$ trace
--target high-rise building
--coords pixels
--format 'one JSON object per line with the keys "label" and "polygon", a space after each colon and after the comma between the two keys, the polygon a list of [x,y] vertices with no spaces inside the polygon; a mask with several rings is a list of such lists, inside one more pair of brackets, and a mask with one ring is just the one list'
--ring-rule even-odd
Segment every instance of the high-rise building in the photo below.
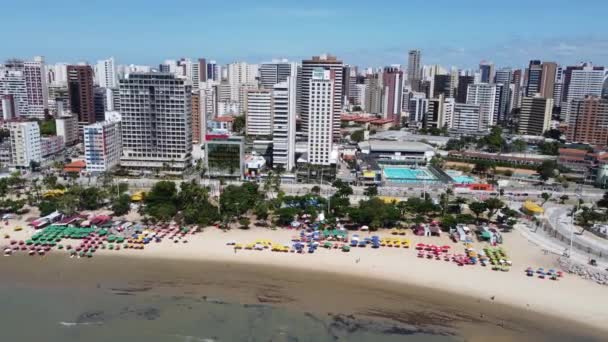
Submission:
{"label": "high-rise building", "polygon": [[522,102],[521,111],[519,116],[518,127],[518,133],[528,135],[541,135],[550,128],[551,119],[553,104],[553,99],[547,99],[540,96],[536,96],[534,97],[523,97]]}
{"label": "high-rise building", "polygon": [[553,99],[554,92],[555,88],[556,75],[557,71],[557,64],[554,62],[542,62],[541,80],[539,90],[540,96],[549,99]]}
{"label": "high-rise building", "polygon": [[191,98],[192,122],[192,140],[193,144],[198,144],[202,142],[202,136],[203,132],[202,127],[202,116],[204,115],[201,109],[201,98],[199,90],[192,92]]}
{"label": "high-rise building", "polygon": [[487,130],[497,122],[500,103],[500,87],[494,84],[482,83],[474,84],[469,85],[467,93],[467,104],[479,105],[479,125],[478,130],[483,131]]}
{"label": "high-rise building", "polygon": [[103,88],[117,88],[118,82],[115,63],[113,57],[109,57],[111,58],[105,60],[101,60],[97,62],[95,71],[96,83],[99,86]]}
{"label": "high-rise building", "polygon": [[89,65],[70,65],[67,67],[68,85],[68,93],[71,112],[78,117],[78,121],[82,126],[94,123],[96,119],[95,117],[94,98],[93,71]]}
{"label": "high-rise building", "polygon": [[200,82],[207,82],[208,80],[208,66],[205,58],[199,58],[198,61],[199,81]]}
{"label": "high-rise building", "polygon": [[41,138],[38,123],[34,122],[11,122],[9,126],[11,146],[11,157],[12,165],[17,168],[29,168],[32,162],[40,163],[42,159],[41,144]]}
{"label": "high-rise building", "polygon": [[596,96],[588,96],[584,98],[576,98],[572,100],[566,136],[568,142],[582,143],[604,147],[608,145],[608,99],[602,99]]}
{"label": "high-rise building", "polygon": [[299,113],[302,120],[302,129],[304,136],[308,135],[311,122],[309,111],[311,107],[309,102],[311,98],[309,93],[311,80],[313,75],[313,70],[318,70],[318,68],[329,70],[333,73],[333,86],[332,93],[334,97],[332,101],[333,111],[332,134],[335,141],[340,140],[340,117],[342,110],[341,102],[342,100],[342,94],[343,63],[334,56],[328,55],[322,55],[320,56],[314,56],[308,60],[303,60],[300,73],[298,77],[299,86],[298,101]]}
{"label": "high-rise building", "polygon": [[219,82],[221,79],[221,69],[219,65],[213,60],[207,62],[207,81],[214,81]]}
{"label": "high-rise building", "polygon": [[449,127],[451,123],[453,116],[454,104],[455,102],[453,98],[447,98],[441,93],[438,97],[428,100],[428,108],[424,116],[423,127],[427,129],[434,128],[442,129],[445,126]]}
{"label": "high-rise building", "polygon": [[311,76],[308,80],[307,102],[308,108],[306,112],[309,123],[308,130],[308,163],[314,165],[330,165],[330,158],[333,148],[333,141],[334,101],[338,100],[335,96],[334,90],[336,81],[334,70],[318,67],[312,70]]}
{"label": "high-rise building", "polygon": [[19,116],[17,107],[15,101],[14,95],[0,95],[0,110],[1,116],[4,121],[8,121]]}
{"label": "high-rise building", "polygon": [[292,76],[296,76],[296,68],[295,64],[288,61],[284,59],[285,60],[273,60],[272,62],[260,64],[259,71],[259,81],[261,87],[267,89],[272,89],[275,84],[286,81],[288,77]]}
{"label": "high-rise building", "polygon": [[[47,77],[45,65],[43,57],[37,56],[33,61],[9,60],[2,66],[0,66],[0,75],[3,69],[5,70],[4,77],[0,76],[0,95],[13,95],[18,103],[24,96],[28,107],[17,105],[19,109],[19,115],[34,118],[43,119],[48,108],[48,100]],[[20,77],[25,85],[25,94],[22,93],[21,82]],[[10,92],[15,90],[15,94]],[[1,84],[7,82],[7,84]]]}
{"label": "high-rise building", "polygon": [[455,103],[453,111],[453,115],[451,123],[450,129],[463,133],[476,133],[480,131],[480,106],[475,104],[471,104]]}
{"label": "high-rise building", "polygon": [[246,134],[249,136],[268,136],[272,135],[273,127],[272,102],[272,92],[268,89],[260,89],[258,90],[249,90],[246,94]]}
{"label": "high-rise building", "polygon": [[67,86],[67,65],[69,64],[63,63],[59,63],[47,66],[48,71],[47,76],[47,84],[50,86]]}
{"label": "high-rise building", "polygon": [[83,139],[85,151],[86,170],[95,173],[100,173],[109,171],[120,163],[120,159],[122,154],[122,136],[120,128],[120,122],[112,121],[103,121],[83,127]]}
{"label": "high-rise building", "polygon": [[466,103],[467,96],[468,86],[474,83],[474,76],[460,75],[462,76],[458,76],[458,85],[456,93],[456,102],[459,103]]}
{"label": "high-rise building", "polygon": [[529,62],[529,66],[526,72],[526,96],[531,97],[535,94],[540,93],[541,84],[542,80],[542,64],[540,60],[532,60]]}
{"label": "high-rise building", "polygon": [[189,166],[191,161],[192,141],[192,129],[191,87],[186,81],[171,74],[150,72],[129,74],[119,82],[122,122],[122,135],[123,153],[121,159],[121,165],[133,170],[148,172],[155,170],[175,173],[179,173]]}
{"label": "high-rise building", "polygon": [[100,121],[105,121],[105,113],[107,109],[108,111],[107,104],[107,89],[98,87],[94,87],[94,104],[95,122]]}
{"label": "high-rise building", "polygon": [[[8,101],[10,101],[10,108],[14,109],[10,116],[17,117],[21,115],[25,115],[28,113],[29,109],[26,84],[23,70],[16,70],[0,66],[0,95],[6,96],[5,99],[8,107]],[[8,115],[3,112],[3,116]],[[0,109],[4,110],[4,107]]]}
{"label": "high-rise building", "polygon": [[408,54],[408,66],[407,71],[408,81],[413,91],[419,91],[420,87],[419,83],[422,79],[422,72],[421,51],[419,50],[410,50]]}
{"label": "high-rise building", "polygon": [[523,82],[522,74],[522,70],[518,69],[513,71],[513,76],[512,81],[513,87],[511,103],[511,108],[520,108],[521,97],[522,93],[522,80]]}
{"label": "high-rise building", "polygon": [[424,117],[428,110],[429,102],[425,94],[417,92],[411,93],[408,108],[410,125],[414,122],[417,126],[419,122],[422,125]]}
{"label": "high-rise building", "polygon": [[513,73],[511,68],[501,68],[496,72],[495,83],[501,86],[501,95],[500,100],[499,113],[498,118],[499,122],[503,122],[508,121],[508,117],[510,114],[512,107],[511,103],[512,97],[512,91],[511,82],[513,77]]}
{"label": "high-rise building", "polygon": [[433,94],[434,97],[439,97],[441,94],[445,97],[454,97],[455,90],[453,87],[452,76],[448,74],[438,74],[434,76],[433,89],[434,87]]}
{"label": "high-rise building", "polygon": [[295,148],[296,126],[296,104],[297,84],[295,75],[287,78],[286,81],[275,84],[273,90],[273,167],[282,166],[284,170],[291,171],[295,166]]}
{"label": "high-rise building", "polygon": [[480,82],[483,83],[492,83],[494,82],[495,72],[494,64],[490,62],[484,61],[482,61],[479,66],[480,76]]}
{"label": "high-rise building", "polygon": [[397,126],[400,122],[401,118],[400,119],[402,104],[402,97],[403,73],[398,68],[392,67],[388,67],[384,69],[382,78],[383,86],[383,114],[384,118],[393,120],[393,121]]}
{"label": "high-rise building", "polygon": [[566,102],[570,102],[575,99],[581,99],[588,95],[597,96],[601,96],[606,75],[606,69],[603,67],[594,66],[590,64],[584,64],[584,65],[573,67],[567,67],[564,76],[564,98]]}
{"label": "high-rise building", "polygon": [[366,77],[366,91],[364,95],[364,104],[363,106],[368,113],[377,114],[383,113],[383,73],[374,73]]}

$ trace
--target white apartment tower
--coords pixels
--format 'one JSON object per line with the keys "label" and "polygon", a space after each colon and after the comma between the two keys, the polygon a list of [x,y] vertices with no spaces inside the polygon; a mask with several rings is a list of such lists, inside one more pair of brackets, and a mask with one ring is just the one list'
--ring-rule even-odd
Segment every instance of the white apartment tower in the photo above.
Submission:
{"label": "white apartment tower", "polygon": [[272,135],[273,126],[272,105],[272,94],[271,90],[263,89],[258,90],[248,90],[246,94],[246,134],[249,136],[268,136]]}
{"label": "white apartment tower", "polygon": [[31,162],[40,162],[42,158],[40,129],[36,122],[14,122],[9,125],[11,146],[11,154],[12,165],[17,168],[26,168],[30,167]]}
{"label": "white apartment tower", "polygon": [[495,84],[481,83],[473,84],[468,86],[466,104],[480,105],[479,114],[479,130],[484,131],[495,125],[497,120],[500,103],[500,96],[499,89]]}
{"label": "white apartment tower", "polygon": [[227,69],[227,76],[231,91],[230,100],[237,102],[241,101],[241,105],[244,105],[240,96],[242,94],[241,89],[242,87],[246,87],[250,88],[257,85],[258,69],[258,65],[245,63],[246,62],[230,63]]}
{"label": "white apartment tower", "polygon": [[174,173],[181,173],[191,163],[192,139],[191,121],[192,123],[191,89],[186,80],[178,78],[174,74],[150,72],[144,73],[127,74],[125,78],[119,82],[122,123],[122,136],[123,152],[120,164],[132,170],[138,170],[144,172],[158,171]]}
{"label": "white apartment tower", "polygon": [[280,165],[289,172],[295,167],[295,147],[296,125],[296,76],[289,76],[286,81],[275,84],[273,88],[273,166],[276,167]]}
{"label": "white apartment tower", "polygon": [[[43,57],[38,56],[32,61],[10,60],[0,67],[0,95],[13,95],[18,104],[14,106],[19,109],[19,115],[34,118],[43,119],[48,105],[48,97],[47,76]],[[25,93],[23,93],[23,83],[25,86]]]}
{"label": "white apartment tower", "polygon": [[[28,102],[25,78],[22,70],[12,70],[6,67],[0,66],[0,95],[6,96],[5,98],[5,102],[11,102],[4,104],[8,107],[14,108],[10,116],[15,117],[28,113]],[[4,110],[3,115],[5,115]]]}
{"label": "white apartment tower", "polygon": [[473,104],[469,104],[455,103],[453,107],[453,112],[449,128],[453,130],[457,131],[461,133],[475,133],[479,131],[480,106]]}
{"label": "white apartment tower", "polygon": [[85,126],[83,129],[86,167],[87,171],[95,173],[100,173],[108,171],[119,164],[122,152],[122,139],[120,126],[120,122],[116,121],[105,121]]}
{"label": "white apartment tower", "polygon": [[115,62],[113,56],[108,59],[98,61],[95,70],[95,74],[96,82],[100,87],[105,88],[116,88],[118,84]]}
{"label": "white apartment tower", "polygon": [[581,99],[588,95],[597,96],[602,96],[602,89],[606,75],[606,69],[602,68],[594,67],[591,65],[586,65],[579,70],[574,70],[571,72],[571,76],[568,88],[568,94],[565,100],[569,103],[575,99]]}
{"label": "white apartment tower", "polygon": [[275,84],[286,81],[288,77],[292,76],[296,76],[297,71],[295,63],[291,63],[286,60],[273,60],[272,62],[266,63],[262,63],[259,68],[259,82],[261,87],[267,89],[272,89]]}
{"label": "white apartment tower", "polygon": [[308,138],[308,162],[313,165],[330,165],[330,156],[332,151],[334,111],[335,91],[335,80],[333,71],[322,68],[317,68],[312,70],[312,74],[308,84],[308,100],[306,101],[308,105],[307,111],[309,123]]}
{"label": "white apartment tower", "polygon": [[323,55],[319,56],[314,56],[309,60],[303,60],[301,68],[298,77],[299,86],[298,101],[298,110],[302,120],[302,129],[305,136],[308,135],[309,128],[312,123],[309,111],[311,107],[309,101],[311,98],[309,94],[313,71],[319,68],[326,70],[331,71],[333,80],[333,89],[332,114],[333,136],[334,140],[339,140],[340,136],[340,117],[342,110],[342,104],[343,98],[342,94],[343,62],[339,60],[334,56],[328,55]]}

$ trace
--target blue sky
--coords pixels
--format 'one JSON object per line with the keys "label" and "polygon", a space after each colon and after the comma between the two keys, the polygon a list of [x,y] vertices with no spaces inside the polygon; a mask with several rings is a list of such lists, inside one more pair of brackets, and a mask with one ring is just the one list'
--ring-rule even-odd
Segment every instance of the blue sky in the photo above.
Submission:
{"label": "blue sky", "polygon": [[206,57],[224,63],[241,60],[256,62],[282,57],[295,60],[325,52],[337,55],[347,63],[363,66],[375,66],[406,63],[408,49],[417,48],[423,50],[423,63],[473,67],[481,60],[490,60],[498,65],[523,66],[531,59],[553,60],[565,64],[591,60],[596,64],[608,64],[608,25],[605,18],[608,8],[608,0],[575,1],[571,0],[372,0],[310,0],[300,1],[250,0],[180,1],[138,0],[45,0],[15,1],[4,5],[0,29],[2,36],[0,59],[45,55],[48,62],[93,61],[113,55],[120,64],[157,64],[166,58],[191,57]]}

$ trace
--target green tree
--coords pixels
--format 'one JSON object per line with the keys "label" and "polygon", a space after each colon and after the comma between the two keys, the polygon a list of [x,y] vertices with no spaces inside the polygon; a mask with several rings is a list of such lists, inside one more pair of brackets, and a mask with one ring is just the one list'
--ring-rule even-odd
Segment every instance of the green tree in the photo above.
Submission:
{"label": "green tree", "polygon": [[256,216],[258,220],[265,220],[268,218],[269,214],[269,210],[268,205],[266,202],[262,201],[256,205],[254,209],[254,213]]}
{"label": "green tree", "polygon": [[455,228],[458,223],[457,218],[453,215],[443,215],[440,219],[442,230],[447,232],[448,231],[453,228]]}
{"label": "green tree", "polygon": [[354,142],[360,142],[364,140],[364,130],[356,130],[358,131],[354,131],[350,136],[350,139]]}
{"label": "green tree", "polygon": [[390,203],[386,203],[380,199],[374,197],[367,200],[360,201],[358,207],[349,208],[349,215],[352,221],[360,225],[368,225],[372,229],[376,229],[383,226],[386,227],[394,226],[401,216],[396,206]]}
{"label": "green tree", "polygon": [[527,143],[524,141],[520,139],[516,139],[518,140],[513,141],[511,146],[514,152],[524,152],[527,148]]}
{"label": "green tree", "polygon": [[246,217],[244,217],[239,220],[240,227],[239,225],[240,230],[241,229],[249,229],[250,227],[249,228],[250,223],[250,219]]}
{"label": "green tree", "polygon": [[502,201],[498,198],[494,197],[490,197],[484,201],[486,207],[488,211],[488,215],[487,216],[490,221],[492,218],[496,213],[496,212],[504,207],[504,202]]}
{"label": "green tree", "polygon": [[546,192],[542,192],[544,193],[541,193],[542,202],[541,203],[541,207],[545,205],[547,201],[548,202],[551,199],[552,195],[552,194]]}
{"label": "green tree", "polygon": [[469,208],[475,215],[477,220],[479,221],[479,217],[488,209],[487,206],[488,205],[484,202],[474,202],[469,204]]}
{"label": "green tree", "polygon": [[177,189],[174,182],[170,181],[160,181],[155,183],[151,190],[146,195],[144,200],[145,206],[144,213],[159,221],[169,221],[178,213],[178,206]]}
{"label": "green tree", "polygon": [[601,208],[608,208],[608,192],[605,192],[602,198],[598,201],[597,202],[597,206]]}
{"label": "green tree", "polygon": [[58,201],[56,200],[43,200],[38,204],[38,208],[41,216],[45,216],[50,214],[55,211],[58,210]]}
{"label": "green tree", "polygon": [[560,140],[562,134],[560,130],[556,129],[550,129],[546,131],[543,134],[544,137],[554,139],[556,140]]}
{"label": "green tree", "polygon": [[575,217],[577,225],[579,225],[582,229],[580,234],[583,234],[585,230],[589,229],[597,222],[605,219],[605,215],[598,212],[589,207],[583,206],[580,211]]}
{"label": "green tree", "polygon": [[364,195],[369,197],[373,197],[378,195],[378,190],[377,186],[373,185],[369,186],[364,190]]}
{"label": "green tree", "polygon": [[552,177],[556,176],[557,164],[555,160],[546,160],[542,162],[542,163],[536,170],[539,175],[540,179],[545,181]]}
{"label": "green tree", "polygon": [[127,194],[122,194],[116,198],[112,201],[112,208],[111,206],[113,213],[117,216],[121,216],[127,214],[130,210],[130,196]]}
{"label": "green tree", "polygon": [[[567,195],[564,195],[560,196],[560,204],[565,204],[566,201],[569,200],[569,196]],[[608,206],[608,201],[607,204]],[[606,196],[605,194],[604,196]]]}
{"label": "green tree", "polygon": [[321,190],[319,186],[317,185],[316,185],[312,187],[310,191],[313,194],[318,194],[316,195],[320,194]]}
{"label": "green tree", "polygon": [[240,133],[241,133],[244,131],[246,124],[246,119],[244,115],[240,115],[242,116],[236,116],[232,126],[233,130],[233,132]]}
{"label": "green tree", "polygon": [[559,155],[559,151],[560,143],[558,142],[543,142],[538,145],[539,151],[541,154],[546,155]]}
{"label": "green tree", "polygon": [[294,219],[298,212],[298,209],[291,207],[286,207],[278,209],[275,213],[276,219],[276,224],[279,225],[289,225]]}
{"label": "green tree", "polygon": [[49,175],[44,176],[42,182],[44,186],[48,189],[57,189],[58,187],[57,178],[58,177],[53,174],[49,174]]}

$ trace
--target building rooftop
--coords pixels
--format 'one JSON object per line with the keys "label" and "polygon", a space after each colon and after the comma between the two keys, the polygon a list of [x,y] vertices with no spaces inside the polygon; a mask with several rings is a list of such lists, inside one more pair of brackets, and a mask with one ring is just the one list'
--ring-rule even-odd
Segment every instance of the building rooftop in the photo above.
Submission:
{"label": "building rooftop", "polygon": [[431,151],[435,151],[433,147],[427,144],[419,142],[407,141],[398,141],[376,140],[370,140],[359,143],[359,148],[364,149],[368,149],[372,152],[379,151],[402,152],[417,152],[421,153]]}

